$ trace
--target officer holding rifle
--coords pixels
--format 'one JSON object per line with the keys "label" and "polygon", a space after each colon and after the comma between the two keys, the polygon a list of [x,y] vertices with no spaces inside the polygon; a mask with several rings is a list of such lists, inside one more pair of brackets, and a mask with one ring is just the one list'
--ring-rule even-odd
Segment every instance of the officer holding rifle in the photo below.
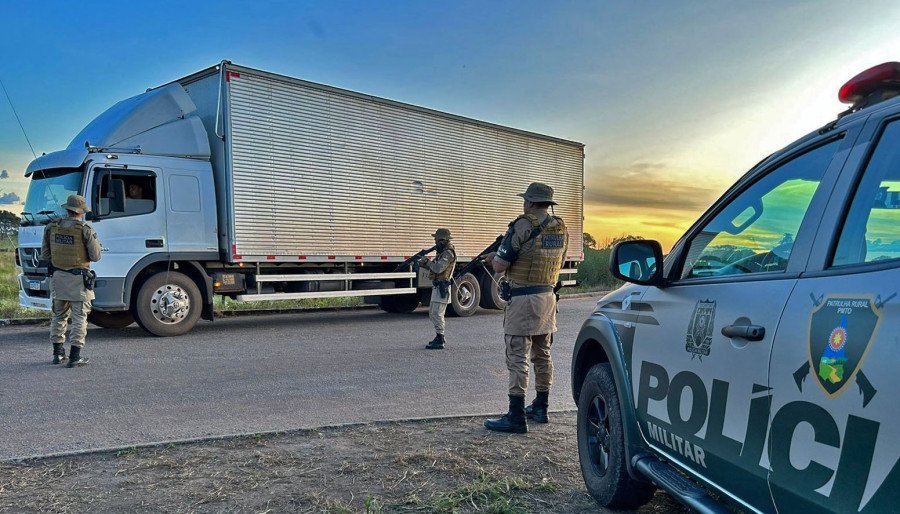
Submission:
{"label": "officer holding rifle", "polygon": [[445,344],[445,313],[451,297],[451,281],[456,263],[456,255],[454,247],[451,242],[452,236],[448,228],[440,228],[434,233],[436,257],[433,261],[424,256],[420,258],[419,265],[429,271],[429,277],[433,282],[432,293],[430,303],[430,318],[434,326],[436,337],[426,345],[426,349],[443,349]]}
{"label": "officer holding rifle", "polygon": [[[509,373],[509,412],[501,418],[487,420],[484,426],[490,430],[517,433],[527,433],[526,416],[537,423],[548,423],[547,415],[549,391],[552,384],[553,366],[551,356],[552,337],[556,330],[556,300],[555,289],[568,247],[568,235],[563,219],[549,214],[548,209],[557,202],[553,201],[553,188],[544,184],[532,182],[524,193],[518,195],[524,198],[523,209],[524,213],[513,221],[497,252],[485,255],[485,263],[491,265],[496,273],[504,273],[509,281],[509,289],[505,291],[508,301],[504,321],[507,366]],[[524,403],[529,381],[529,356],[534,366],[537,396],[527,410]]]}

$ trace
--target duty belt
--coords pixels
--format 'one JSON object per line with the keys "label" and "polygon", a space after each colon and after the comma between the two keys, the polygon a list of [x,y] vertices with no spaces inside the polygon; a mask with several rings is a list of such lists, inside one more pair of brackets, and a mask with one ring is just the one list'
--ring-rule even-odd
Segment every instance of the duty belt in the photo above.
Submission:
{"label": "duty belt", "polygon": [[551,292],[555,291],[553,286],[531,286],[527,287],[514,288],[510,290],[510,297],[539,294],[544,293]]}

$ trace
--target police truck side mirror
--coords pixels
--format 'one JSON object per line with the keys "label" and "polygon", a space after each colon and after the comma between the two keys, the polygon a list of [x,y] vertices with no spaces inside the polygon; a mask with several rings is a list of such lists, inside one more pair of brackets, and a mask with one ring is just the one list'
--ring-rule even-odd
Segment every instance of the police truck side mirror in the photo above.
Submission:
{"label": "police truck side mirror", "polygon": [[617,243],[613,248],[610,255],[610,272],[616,279],[641,285],[663,286],[663,256],[660,243],[653,240],[634,240]]}

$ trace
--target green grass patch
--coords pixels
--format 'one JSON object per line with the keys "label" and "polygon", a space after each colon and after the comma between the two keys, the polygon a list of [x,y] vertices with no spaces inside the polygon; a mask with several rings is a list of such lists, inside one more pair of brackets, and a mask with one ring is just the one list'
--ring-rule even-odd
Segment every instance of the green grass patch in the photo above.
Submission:
{"label": "green grass patch", "polygon": [[49,311],[20,308],[19,303],[19,287],[15,265],[15,241],[12,237],[0,236],[0,319],[39,317],[49,317]]}
{"label": "green grass patch", "polygon": [[[611,251],[609,248],[598,250],[588,248],[584,248],[585,256],[584,260],[578,267],[577,279],[579,284],[578,288],[570,288],[569,292],[573,293],[600,290],[610,290],[615,289],[621,286],[622,282],[615,279],[609,271],[609,259]],[[579,292],[578,289],[584,289]]]}

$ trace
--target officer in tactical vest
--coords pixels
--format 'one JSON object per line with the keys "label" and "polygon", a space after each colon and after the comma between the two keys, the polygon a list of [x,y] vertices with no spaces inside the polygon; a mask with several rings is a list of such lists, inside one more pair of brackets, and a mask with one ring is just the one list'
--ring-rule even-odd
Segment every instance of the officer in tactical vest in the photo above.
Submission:
{"label": "officer in tactical vest", "polygon": [[[68,361],[69,368],[86,364],[88,360],[81,356],[81,350],[84,346],[87,329],[87,319],[94,296],[93,286],[94,274],[89,268],[91,262],[97,262],[101,259],[100,245],[94,229],[83,220],[84,213],[89,212],[84,197],[72,194],[62,206],[68,213],[67,218],[54,220],[45,227],[42,244],[41,259],[50,262],[51,280],[52,314],[50,329],[50,338],[53,345],[53,364],[59,364],[66,360],[64,345],[67,339],[71,346]],[[71,314],[71,325],[67,338],[65,330]]]}
{"label": "officer in tactical vest", "polygon": [[[539,183],[532,183],[522,195],[524,214],[512,221],[497,253],[488,255],[485,260],[492,265],[495,272],[505,274],[510,284],[504,322],[507,367],[509,372],[509,411],[503,418],[486,420],[485,427],[491,430],[518,433],[527,433],[526,416],[537,423],[547,423],[548,396],[552,383],[553,367],[551,356],[552,337],[556,330],[556,300],[555,289],[568,247],[568,234],[563,220],[547,212],[554,204],[552,187]],[[534,366],[537,396],[526,411],[525,400],[529,377],[529,356]]]}
{"label": "officer in tactical vest", "polygon": [[452,238],[450,230],[446,228],[440,228],[433,235],[436,246],[436,256],[434,260],[429,260],[426,256],[420,259],[419,264],[427,269],[433,285],[430,303],[430,318],[434,326],[436,334],[435,338],[426,345],[426,349],[443,349],[445,342],[445,312],[450,301],[451,287],[451,281],[456,263],[456,255],[454,246],[451,242]]}

